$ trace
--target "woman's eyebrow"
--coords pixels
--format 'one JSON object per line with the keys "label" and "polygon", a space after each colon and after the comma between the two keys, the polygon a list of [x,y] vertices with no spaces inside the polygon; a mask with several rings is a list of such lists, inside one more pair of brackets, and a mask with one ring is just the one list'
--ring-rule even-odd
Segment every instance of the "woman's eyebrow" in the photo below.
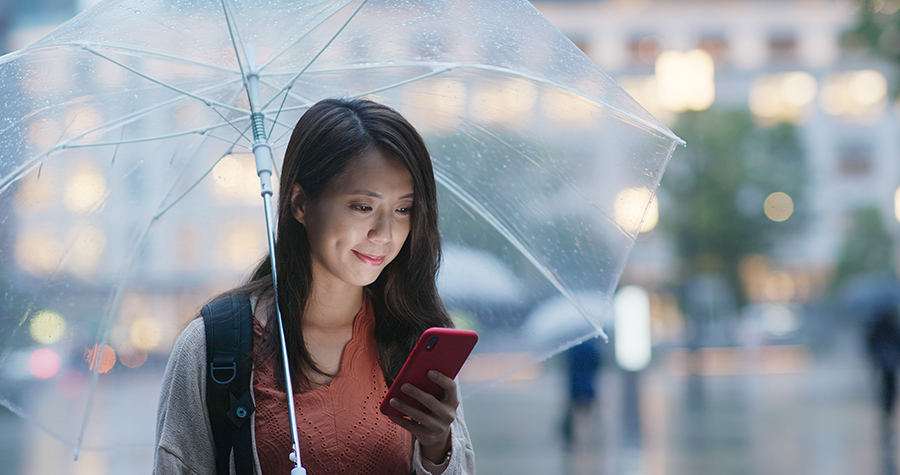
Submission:
{"label": "woman's eyebrow", "polygon": [[[382,198],[383,196],[381,193],[373,191],[360,189],[358,190],[354,190],[347,193],[349,195],[355,195],[371,197],[376,198]],[[403,196],[399,199],[414,199],[414,193],[410,193]]]}

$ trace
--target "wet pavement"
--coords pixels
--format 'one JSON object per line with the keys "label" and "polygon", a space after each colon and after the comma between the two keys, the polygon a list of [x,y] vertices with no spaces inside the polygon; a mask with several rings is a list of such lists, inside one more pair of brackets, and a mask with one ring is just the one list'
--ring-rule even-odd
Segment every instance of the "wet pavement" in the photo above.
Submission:
{"label": "wet pavement", "polygon": [[[626,430],[623,401],[625,374],[610,367],[609,360],[600,380],[600,403],[594,412],[576,426],[578,441],[571,452],[564,450],[559,431],[565,396],[560,361],[551,360],[543,365],[535,378],[504,383],[465,399],[465,415],[474,441],[479,474],[608,474],[612,475],[727,474],[752,474],[881,475],[898,473],[892,459],[900,446],[896,434],[884,441],[880,419],[875,404],[872,377],[855,335],[848,334],[827,352],[818,353],[804,365],[787,366],[784,371],[753,371],[754,366],[705,377],[687,376],[674,365],[675,357],[662,358],[638,377],[641,422],[637,430]],[[71,449],[2,409],[0,413],[0,467],[3,474],[147,474],[152,463],[149,446],[116,452],[87,452],[74,464]],[[155,406],[152,383],[134,383],[135,397]],[[111,421],[119,434],[129,430],[125,421]]]}

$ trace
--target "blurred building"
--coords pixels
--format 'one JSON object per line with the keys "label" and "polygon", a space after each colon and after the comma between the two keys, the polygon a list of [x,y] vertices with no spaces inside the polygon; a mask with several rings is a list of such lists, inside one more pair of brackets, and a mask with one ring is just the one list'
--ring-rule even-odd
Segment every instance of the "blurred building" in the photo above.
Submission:
{"label": "blurred building", "polygon": [[[778,289],[793,289],[787,300],[804,300],[816,291],[815,287],[834,265],[853,210],[865,205],[876,205],[893,230],[899,230],[894,202],[900,179],[900,142],[896,138],[898,108],[887,91],[892,79],[889,66],[867,57],[866,53],[843,46],[841,36],[855,22],[854,2],[831,0],[730,1],[702,0],[613,0],[545,1],[533,2],[542,13],[654,115],[670,125],[681,111],[720,107],[749,108],[760,122],[791,121],[800,128],[810,175],[805,197],[796,197],[808,207],[809,222],[805,230],[780,248],[781,261],[771,266],[761,261],[755,267],[762,282],[773,282]],[[195,222],[174,213],[154,231],[170,243],[174,253],[150,245],[142,257],[144,293],[125,296],[124,309],[134,308],[132,321],[140,321],[144,313],[189,316],[201,298],[194,295],[176,303],[162,297],[187,286],[199,286],[198,296],[235,283],[265,250],[257,192],[251,157],[237,155],[222,161],[196,198],[228,210],[223,219]],[[87,0],[44,0],[33,2],[0,2],[0,13],[8,11],[12,26],[7,35],[7,49],[21,48],[95,1]],[[86,165],[59,179],[55,199],[65,217],[90,209],[110,185],[98,171]],[[86,235],[84,252],[74,249],[83,258],[71,261],[70,274],[87,280],[103,269],[103,259],[125,258],[124,240],[111,236]],[[661,233],[654,233],[637,245],[629,264],[648,279],[665,280],[673,258]],[[35,251],[50,246],[39,236],[17,234],[23,250],[16,264],[35,276],[60,262],[57,256]],[[154,277],[176,267],[185,280],[173,283]],[[656,220],[654,208],[646,221],[648,231]],[[39,192],[23,186],[23,194]],[[171,342],[171,335],[163,335],[160,341]]]}
{"label": "blurred building", "polygon": [[[888,85],[896,82],[889,65],[871,58],[866,52],[846,46],[841,35],[855,24],[857,2],[832,0],[760,1],[722,0],[637,1],[609,0],[605,1],[534,1],[534,5],[646,108],[666,123],[672,124],[680,111],[713,107],[748,108],[760,123],[787,121],[797,124],[810,175],[802,201],[807,208],[808,223],[804,231],[780,247],[781,267],[819,276],[830,272],[839,253],[854,210],[864,206],[877,206],[891,231],[900,231],[896,216],[895,198],[900,182],[900,141],[897,137],[899,105],[891,97]],[[654,235],[636,247],[629,264],[647,267],[646,275],[661,275],[659,269],[669,258],[660,237]],[[897,2],[883,2],[883,9],[899,9]]]}

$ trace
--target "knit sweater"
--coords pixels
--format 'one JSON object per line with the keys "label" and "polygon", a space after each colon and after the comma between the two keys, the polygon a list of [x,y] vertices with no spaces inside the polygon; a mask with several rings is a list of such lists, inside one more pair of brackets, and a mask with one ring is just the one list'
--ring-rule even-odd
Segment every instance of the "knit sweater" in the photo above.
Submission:
{"label": "knit sweater", "polygon": [[[178,339],[168,362],[163,381],[158,408],[156,439],[156,450],[154,460],[154,474],[180,474],[215,475],[215,454],[210,422],[205,402],[206,380],[206,348],[204,324],[200,317],[190,323]],[[442,474],[449,475],[467,475],[475,473],[473,447],[464,421],[462,406],[457,409],[457,417],[451,426],[451,457]],[[418,475],[433,475],[423,464],[420,444],[415,441],[411,461],[412,470]],[[253,438],[254,474],[262,475],[256,448],[255,412],[250,426]],[[433,465],[425,463],[434,470]]]}

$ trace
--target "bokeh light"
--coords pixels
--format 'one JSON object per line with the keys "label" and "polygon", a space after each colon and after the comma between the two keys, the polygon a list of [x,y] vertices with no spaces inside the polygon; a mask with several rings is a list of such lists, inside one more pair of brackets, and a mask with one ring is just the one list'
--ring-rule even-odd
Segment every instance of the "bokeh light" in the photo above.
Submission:
{"label": "bokeh light", "polygon": [[782,74],[764,74],[756,78],[751,86],[749,98],[749,106],[754,115],[762,119],[770,119],[782,121],[797,121],[802,115],[808,105],[812,103],[816,96],[818,87],[815,79],[810,73],[796,71]]}
{"label": "bokeh light", "polygon": [[794,209],[793,201],[790,196],[782,192],[776,192],[769,195],[764,202],[764,211],[766,216],[773,221],[782,222],[790,218],[793,213]]}
{"label": "bokeh light", "polygon": [[70,173],[70,175],[64,189],[64,203],[67,208],[77,213],[87,213],[97,205],[103,198],[106,194],[107,190],[106,180],[101,170],[94,165],[86,162],[74,166]]}
{"label": "bokeh light", "polygon": [[659,219],[659,210],[657,198],[653,197],[648,208],[640,229],[640,233],[644,233],[652,231],[658,223]]}
{"label": "bokeh light", "polygon": [[823,110],[830,115],[839,116],[859,116],[878,113],[885,107],[888,89],[887,79],[882,73],[872,70],[862,70],[830,75],[826,80],[822,90],[821,103]]}
{"label": "bokeh light", "polygon": [[659,98],[664,107],[675,112],[691,110],[698,111],[708,109],[715,101],[714,62],[711,56],[705,51],[696,49],[687,52],[673,51],[665,51],[657,58],[655,68]]}
{"label": "bokeh light", "polygon": [[106,248],[107,242],[106,235],[98,228],[91,226],[83,226],[74,231],[72,241],[71,248],[66,256],[66,266],[68,271],[72,274],[82,278],[88,278],[94,275],[103,256]]}
{"label": "bokeh light", "polygon": [[52,377],[58,373],[62,365],[62,361],[59,355],[49,348],[41,348],[33,352],[30,356],[28,361],[29,371],[34,377],[42,379],[47,379]]}
{"label": "bokeh light", "polygon": [[155,348],[159,344],[161,337],[161,330],[159,325],[154,319],[143,317],[135,320],[132,324],[130,330],[130,339],[132,344],[138,349],[147,350]]}
{"label": "bokeh light", "polygon": [[33,229],[23,228],[16,234],[15,243],[15,261],[20,268],[35,276],[42,277],[52,273],[59,265],[62,258],[62,246],[59,239],[42,229]]}
{"label": "bokeh light", "polygon": [[245,220],[221,223],[218,234],[219,238],[218,249],[214,256],[222,267],[232,270],[243,270],[252,266],[265,251],[267,245],[265,229],[261,229],[258,221]]}
{"label": "bokeh light", "polygon": [[[616,197],[614,212],[614,218],[617,224],[629,233],[635,231],[642,218],[647,214],[647,219],[653,218],[651,217],[652,210],[648,210],[648,206],[651,206],[652,193],[648,188],[636,187],[634,188],[627,188],[620,190]],[[645,225],[642,224],[638,232],[645,232]],[[655,215],[658,220],[658,208]]]}
{"label": "bokeh light", "polygon": [[640,371],[649,365],[651,358],[651,342],[650,301],[648,293],[642,288],[638,286],[627,286],[620,289],[615,295],[613,299],[615,334],[615,358],[620,367],[629,371]]}
{"label": "bokeh light", "polygon": [[894,209],[895,217],[899,222],[900,220],[900,188],[899,186],[895,192],[894,199]]}
{"label": "bokeh light", "polygon": [[29,333],[33,340],[41,344],[49,345],[57,342],[64,336],[66,329],[66,321],[60,314],[49,310],[44,310],[34,314],[29,325]]}
{"label": "bokeh light", "polygon": [[249,153],[225,155],[213,169],[212,173],[214,188],[214,195],[218,201],[225,203],[238,203],[251,205],[260,203],[260,183],[257,175],[254,156]]}
{"label": "bokeh light", "polygon": [[130,343],[125,343],[119,347],[118,356],[119,361],[125,366],[132,369],[140,367],[147,361],[148,356],[147,349],[139,348]]}
{"label": "bokeh light", "polygon": [[116,356],[115,351],[109,346],[96,344],[85,353],[85,359],[88,364],[89,370],[94,371],[96,370],[100,373],[106,373],[112,369],[116,361]]}
{"label": "bokeh light", "polygon": [[767,299],[773,302],[787,302],[793,299],[796,294],[796,284],[794,280],[789,274],[781,272],[776,272],[768,276],[765,281],[765,292]]}

